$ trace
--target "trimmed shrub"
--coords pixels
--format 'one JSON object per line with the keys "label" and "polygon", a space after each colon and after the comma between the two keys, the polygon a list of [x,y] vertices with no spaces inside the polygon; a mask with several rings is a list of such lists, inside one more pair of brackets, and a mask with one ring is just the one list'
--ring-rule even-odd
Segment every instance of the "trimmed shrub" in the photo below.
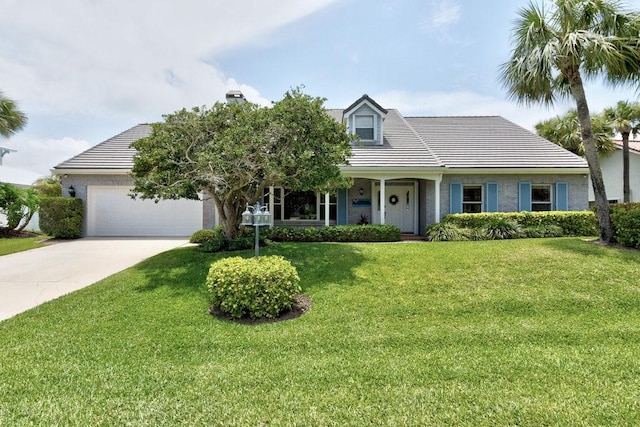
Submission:
{"label": "trimmed shrub", "polygon": [[63,239],[70,239],[82,237],[83,209],[83,204],[82,199],[75,198],[55,197],[42,197],[40,201],[39,220],[39,224],[41,231],[50,236]]}
{"label": "trimmed shrub", "polygon": [[553,211],[549,212],[508,212],[488,213],[466,214],[448,214],[443,218],[443,222],[447,223],[451,223],[461,228],[486,228],[490,226],[492,221],[497,218],[513,220],[523,228],[537,227],[558,226],[562,228],[564,236],[590,236],[597,235],[598,231],[598,227],[597,218],[593,211]]}
{"label": "trimmed shrub", "polygon": [[189,241],[190,243],[199,244],[203,243],[204,241],[213,240],[218,233],[219,235],[219,230],[222,230],[220,226],[210,229],[205,229],[199,230],[193,233],[190,237]]}
{"label": "trimmed shrub", "polygon": [[467,234],[465,232],[455,225],[450,223],[436,223],[431,225],[426,228],[426,235],[425,240],[430,241],[453,241],[468,240]]}
{"label": "trimmed shrub", "polygon": [[274,227],[265,231],[266,236],[270,240],[284,242],[383,242],[400,241],[402,238],[402,232],[397,226],[391,225],[376,225],[369,224],[365,225],[342,225],[317,228],[313,227],[300,228],[288,227]]}
{"label": "trimmed shrub", "polygon": [[231,257],[214,262],[211,266],[206,280],[207,286],[212,297],[212,308],[237,319],[245,317],[255,318],[264,317],[273,318],[291,308],[294,302],[295,296],[301,292],[300,280],[296,270],[289,261],[280,256],[266,256],[257,258],[251,258]]}
{"label": "trimmed shrub", "polygon": [[611,211],[611,217],[614,229],[614,237],[617,242],[625,246],[640,249],[640,203],[628,203],[626,204],[620,204],[612,206]]}
{"label": "trimmed shrub", "polygon": [[496,217],[491,220],[487,226],[483,229],[487,239],[490,240],[512,239],[521,237],[522,233],[522,228],[515,220],[507,218]]}
{"label": "trimmed shrub", "polygon": [[545,226],[539,226],[527,227],[522,230],[524,237],[531,238],[563,237],[564,233],[562,227],[555,225],[547,225]]}
{"label": "trimmed shrub", "polygon": [[[227,241],[222,226],[217,226],[212,229],[207,229],[199,230],[193,233],[190,238],[190,243],[199,243],[199,251],[206,252],[234,251],[252,249],[254,246],[254,237],[255,239],[254,229],[248,227],[244,228],[242,236],[231,241]],[[266,240],[261,232],[260,237],[260,242],[261,246],[265,244]]]}

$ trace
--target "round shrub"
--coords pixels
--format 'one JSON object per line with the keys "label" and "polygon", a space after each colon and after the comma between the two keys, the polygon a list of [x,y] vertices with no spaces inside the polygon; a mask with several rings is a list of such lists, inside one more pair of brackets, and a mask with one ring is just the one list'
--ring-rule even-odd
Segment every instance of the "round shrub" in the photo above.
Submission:
{"label": "round shrub", "polygon": [[213,263],[210,268],[206,282],[212,297],[212,308],[235,318],[249,317],[254,318],[265,317],[272,318],[287,310],[291,309],[296,295],[301,292],[300,281],[297,271],[290,262],[279,256],[265,256],[257,258],[249,258],[233,257],[220,260]]}
{"label": "round shrub", "polygon": [[192,243],[199,244],[207,240],[211,240],[218,234],[218,230],[214,229],[202,229],[195,232],[190,236],[189,242]]}

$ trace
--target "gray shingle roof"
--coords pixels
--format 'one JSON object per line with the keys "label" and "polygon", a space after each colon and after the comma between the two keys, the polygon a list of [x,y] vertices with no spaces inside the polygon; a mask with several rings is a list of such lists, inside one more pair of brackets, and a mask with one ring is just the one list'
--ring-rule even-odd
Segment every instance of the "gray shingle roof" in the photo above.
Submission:
{"label": "gray shingle roof", "polygon": [[445,165],[439,160],[421,138],[398,112],[398,110],[387,110],[387,115],[384,124],[384,144],[379,146],[368,145],[364,146],[355,145],[352,149],[353,154],[349,161],[350,166],[355,167],[400,167],[441,168]]}
{"label": "gray shingle roof", "polygon": [[119,170],[128,171],[132,169],[133,165],[133,157],[136,150],[130,147],[131,143],[141,138],[148,136],[151,132],[151,126],[146,124],[141,124],[133,127],[61,163],[53,168],[57,170],[90,170],[94,169],[105,170]]}
{"label": "gray shingle roof", "polygon": [[[397,110],[389,109],[384,123],[384,144],[380,146],[353,146],[353,155],[349,162],[351,167],[374,168],[415,168],[440,170],[444,168],[587,168],[585,160],[501,117],[496,116],[474,117],[403,117]],[[131,171],[135,149],[130,148],[131,143],[150,134],[151,125],[141,124],[133,127],[53,167],[57,171],[114,171]],[[330,109],[327,114],[342,123],[344,109]]]}
{"label": "gray shingle roof", "polygon": [[584,159],[499,116],[486,116],[482,117],[407,117],[406,121],[418,133],[433,152],[448,168],[586,168],[587,164]]}

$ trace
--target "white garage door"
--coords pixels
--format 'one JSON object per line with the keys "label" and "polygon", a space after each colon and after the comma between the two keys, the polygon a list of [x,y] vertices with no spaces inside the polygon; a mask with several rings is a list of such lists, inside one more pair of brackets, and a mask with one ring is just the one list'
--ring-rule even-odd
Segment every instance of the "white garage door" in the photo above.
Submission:
{"label": "white garage door", "polygon": [[134,200],[129,197],[130,188],[121,186],[87,186],[87,235],[92,236],[189,236],[195,231],[202,228],[203,206],[202,201],[184,200],[162,200],[156,204],[153,200]]}

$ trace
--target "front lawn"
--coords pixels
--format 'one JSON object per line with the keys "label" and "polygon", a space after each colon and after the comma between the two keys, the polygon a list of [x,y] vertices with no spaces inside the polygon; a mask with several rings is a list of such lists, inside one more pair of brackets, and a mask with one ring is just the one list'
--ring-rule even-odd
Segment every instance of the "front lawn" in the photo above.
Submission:
{"label": "front lawn", "polygon": [[46,240],[46,236],[38,235],[40,236],[24,237],[18,237],[10,238],[0,237],[0,256],[23,251],[37,248],[41,247],[45,245],[42,241]]}
{"label": "front lawn", "polygon": [[204,281],[210,262],[228,254],[203,254],[190,247],[164,253],[87,288],[0,323],[0,425],[204,425],[208,426],[309,425],[640,425],[640,252],[603,247],[577,239],[539,239],[510,241],[364,244],[279,244],[263,250],[263,254],[282,254],[298,268],[304,291],[314,299],[310,312],[295,320],[249,326],[220,320],[207,314],[208,297]]}

